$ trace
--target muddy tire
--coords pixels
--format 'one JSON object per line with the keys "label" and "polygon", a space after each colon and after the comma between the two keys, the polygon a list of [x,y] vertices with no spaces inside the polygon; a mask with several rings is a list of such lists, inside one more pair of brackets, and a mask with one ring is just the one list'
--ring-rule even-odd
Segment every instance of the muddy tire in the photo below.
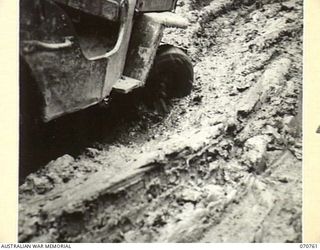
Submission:
{"label": "muddy tire", "polygon": [[192,64],[190,59],[181,49],[168,45],[164,45],[159,48],[156,57],[145,86],[145,97],[147,104],[155,106],[156,109],[162,109],[162,111],[166,112],[170,103],[170,99],[175,98],[180,98],[190,94],[193,84],[194,73]]}

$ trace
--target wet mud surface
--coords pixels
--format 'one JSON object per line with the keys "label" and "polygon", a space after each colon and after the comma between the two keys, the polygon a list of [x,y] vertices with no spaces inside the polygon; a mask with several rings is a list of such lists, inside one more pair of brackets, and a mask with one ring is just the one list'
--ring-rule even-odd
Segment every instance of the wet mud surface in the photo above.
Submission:
{"label": "wet mud surface", "polygon": [[48,152],[39,155],[41,168],[36,171],[31,166],[19,188],[19,241],[24,242],[302,242],[302,131],[301,127],[303,6],[301,0],[280,1],[276,0],[243,1],[231,0],[203,1],[186,0],[180,1],[177,12],[188,18],[191,24],[187,30],[168,28],[162,41],[183,47],[192,59],[195,73],[194,87],[190,96],[180,99],[173,100],[171,110],[165,115],[160,115],[145,108],[135,93],[106,111],[96,108],[86,111],[85,115],[75,116],[70,124],[71,128],[66,128],[64,121],[51,126],[59,136],[50,139],[42,150]]}

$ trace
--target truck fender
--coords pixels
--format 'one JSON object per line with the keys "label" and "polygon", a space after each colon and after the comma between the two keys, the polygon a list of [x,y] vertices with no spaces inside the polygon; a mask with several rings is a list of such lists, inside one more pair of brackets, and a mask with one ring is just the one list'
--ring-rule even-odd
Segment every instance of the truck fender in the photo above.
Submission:
{"label": "truck fender", "polygon": [[131,40],[129,47],[124,71],[124,75],[138,80],[145,84],[147,78],[155,57],[163,35],[163,31],[165,27],[187,28],[189,24],[187,20],[174,13],[170,12],[164,12],[162,13],[148,13],[140,14],[136,19],[133,28]]}

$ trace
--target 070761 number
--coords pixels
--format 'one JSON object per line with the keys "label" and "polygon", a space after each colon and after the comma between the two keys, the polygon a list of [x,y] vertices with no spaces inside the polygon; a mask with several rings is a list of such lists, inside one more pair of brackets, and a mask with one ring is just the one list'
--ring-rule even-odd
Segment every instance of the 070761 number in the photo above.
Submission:
{"label": "070761 number", "polygon": [[316,244],[300,244],[300,248],[311,249],[317,248],[318,245]]}

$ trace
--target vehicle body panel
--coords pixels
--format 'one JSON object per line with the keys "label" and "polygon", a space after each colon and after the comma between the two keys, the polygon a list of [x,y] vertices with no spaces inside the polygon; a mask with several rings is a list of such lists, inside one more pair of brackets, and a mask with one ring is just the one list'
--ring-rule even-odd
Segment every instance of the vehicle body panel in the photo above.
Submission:
{"label": "vehicle body panel", "polygon": [[[20,52],[32,71],[33,76],[36,81],[43,96],[44,109],[43,110],[43,120],[48,121],[67,113],[74,112],[95,104],[99,102],[110,93],[112,87],[121,77],[124,65],[131,32],[132,22],[127,20],[132,19],[135,5],[135,0],[129,0],[127,6],[123,7],[123,16],[119,39],[114,48],[110,51],[93,58],[87,58],[83,53],[80,44],[78,36],[71,21],[62,8],[50,1],[42,1],[37,5],[36,1],[29,0],[21,1],[21,8],[25,10],[21,12]],[[72,44],[67,47],[62,47],[52,48],[44,46],[45,44],[54,46],[62,43],[67,38],[72,38]],[[37,8],[41,8],[40,12]]]}

